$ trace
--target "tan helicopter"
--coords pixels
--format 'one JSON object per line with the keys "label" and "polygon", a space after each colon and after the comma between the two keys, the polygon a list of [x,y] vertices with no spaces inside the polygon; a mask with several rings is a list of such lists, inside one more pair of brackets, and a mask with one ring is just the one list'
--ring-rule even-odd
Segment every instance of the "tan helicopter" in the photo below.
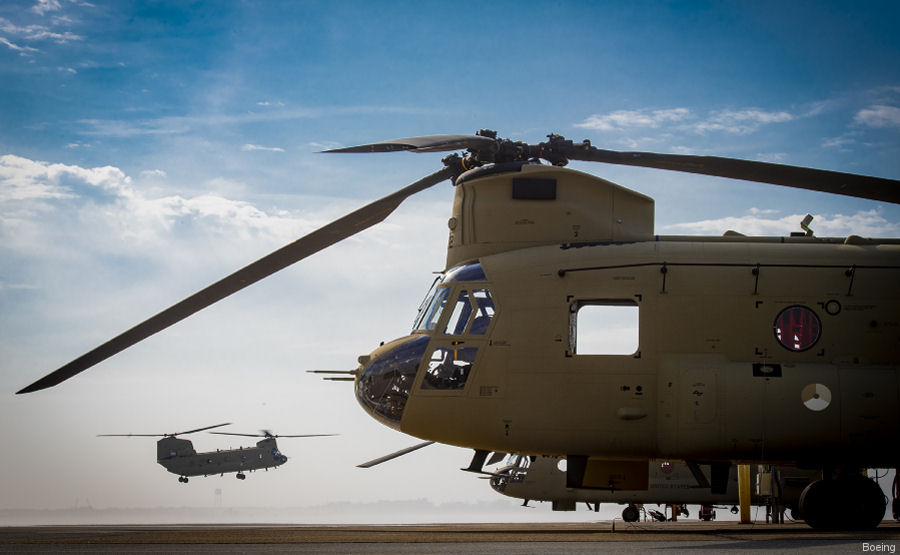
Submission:
{"label": "tan helicopter", "polygon": [[261,469],[275,468],[287,462],[288,458],[279,451],[276,440],[280,437],[315,437],[330,436],[335,434],[276,435],[264,429],[260,434],[249,434],[222,432],[209,432],[213,434],[264,438],[256,443],[255,447],[240,448],[197,453],[194,449],[191,441],[175,437],[229,425],[229,423],[215,425],[171,434],[101,434],[97,437],[163,437],[157,443],[157,462],[168,471],[179,476],[179,483],[189,483],[189,477],[217,475],[235,472],[237,479],[244,480],[246,476],[245,472]]}
{"label": "tan helicopter", "polygon": [[[584,502],[598,512],[600,503],[626,504],[621,515],[625,522],[636,522],[640,516],[640,505],[653,504],[679,505],[694,504],[702,506],[698,517],[702,520],[712,520],[715,516],[713,506],[718,505],[733,505],[736,512],[739,501],[738,473],[733,465],[730,470],[725,492],[714,494],[709,486],[710,465],[698,465],[694,467],[680,461],[647,461],[647,484],[634,489],[566,489],[565,459],[510,455],[507,462],[490,475],[490,485],[497,493],[526,501],[551,502],[553,511],[575,511],[577,503]],[[806,471],[790,467],[776,467],[768,469],[752,465],[750,477],[757,487],[752,489],[749,504],[770,507],[773,519],[780,519],[781,508],[790,509],[793,518],[799,514],[797,507],[801,493],[808,484],[820,477],[815,471]],[[696,472],[701,473],[700,481],[706,481],[706,487],[699,486]]]}
{"label": "tan helicopter", "polygon": [[[335,150],[330,152],[468,151],[444,157],[442,169],[309,234],[183,300],[19,391],[30,392],[52,386],[241,289],[383,220],[407,197],[450,178],[455,187],[446,267],[423,304],[412,332],[359,357],[359,367],[346,372],[364,409],[386,425],[422,439],[476,449],[471,468],[480,468],[490,451],[567,457],[567,488],[605,488],[609,469],[646,473],[648,459],[671,459],[711,465],[711,491],[725,491],[731,464],[785,464],[822,469],[823,479],[808,485],[800,501],[805,520],[814,527],[875,527],[883,517],[885,500],[877,484],[861,476],[860,469],[898,467],[898,372],[900,368],[900,240],[855,237],[750,237],[732,232],[712,237],[654,235],[654,200],[608,181],[562,167],[570,160],[605,162],[712,175],[900,203],[900,181],[730,158],[602,150],[555,135],[535,145],[498,138],[495,132],[483,130],[476,135],[441,135],[404,139]],[[612,320],[628,322],[618,348],[594,347],[593,334],[604,335]],[[850,521],[836,517],[839,507],[856,506]]]}

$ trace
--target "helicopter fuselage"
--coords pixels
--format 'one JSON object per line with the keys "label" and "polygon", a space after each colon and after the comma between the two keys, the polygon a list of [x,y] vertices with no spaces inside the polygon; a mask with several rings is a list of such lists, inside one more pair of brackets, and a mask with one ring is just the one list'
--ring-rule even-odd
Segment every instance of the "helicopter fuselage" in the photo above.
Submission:
{"label": "helicopter fuselage", "polygon": [[[447,270],[423,305],[412,334],[380,347],[361,361],[356,389],[362,407],[386,424],[423,439],[489,451],[638,460],[658,459],[893,467],[900,458],[898,438],[900,351],[900,241],[803,237],[747,237],[731,232],[719,237],[663,237],[652,235],[652,200],[600,179],[555,167],[524,168],[520,171],[487,175],[457,185]],[[516,200],[516,181],[532,188]],[[489,219],[484,212],[498,206]]]}
{"label": "helicopter fuselage", "polygon": [[168,471],[182,477],[205,476],[235,472],[240,473],[261,469],[277,467],[285,463],[287,459],[278,449],[276,439],[267,438],[257,442],[255,447],[221,450],[197,453],[189,440],[167,437],[158,441],[158,463]]}

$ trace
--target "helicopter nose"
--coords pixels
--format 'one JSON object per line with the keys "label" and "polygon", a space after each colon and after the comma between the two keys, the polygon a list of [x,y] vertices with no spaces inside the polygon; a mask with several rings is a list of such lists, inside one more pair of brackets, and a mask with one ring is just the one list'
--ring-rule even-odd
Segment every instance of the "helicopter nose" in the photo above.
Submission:
{"label": "helicopter nose", "polygon": [[386,425],[398,430],[407,399],[417,371],[429,342],[429,336],[413,335],[393,341],[380,347],[367,356],[360,357],[362,369],[358,376],[355,393],[359,404],[375,418]]}
{"label": "helicopter nose", "polygon": [[499,470],[495,475],[490,478],[490,484],[492,488],[499,493],[503,493],[505,490],[509,482],[511,471],[510,467]]}

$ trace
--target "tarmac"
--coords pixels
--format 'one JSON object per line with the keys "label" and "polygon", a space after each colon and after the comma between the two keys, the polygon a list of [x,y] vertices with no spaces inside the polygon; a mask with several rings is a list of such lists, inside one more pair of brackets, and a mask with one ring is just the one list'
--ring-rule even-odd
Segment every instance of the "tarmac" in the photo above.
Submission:
{"label": "tarmac", "polygon": [[734,553],[896,553],[900,538],[900,524],[886,521],[873,531],[818,531],[800,523],[779,524],[687,521],[625,523],[621,521],[603,521],[592,523],[509,523],[390,525],[151,525],[32,526],[0,527],[0,553],[357,553],[374,554],[485,553],[489,551],[522,555],[556,553],[577,554],[661,551],[672,553],[709,553],[723,551]]}

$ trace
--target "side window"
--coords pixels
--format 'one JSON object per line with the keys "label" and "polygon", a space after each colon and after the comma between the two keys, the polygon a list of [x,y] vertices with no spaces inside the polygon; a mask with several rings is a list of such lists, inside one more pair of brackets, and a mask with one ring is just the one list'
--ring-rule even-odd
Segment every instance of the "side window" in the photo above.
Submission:
{"label": "side window", "polygon": [[477,309],[470,331],[471,334],[481,335],[485,334],[495,311],[494,305],[490,293],[487,289],[473,290],[473,296]]}
{"label": "side window", "polygon": [[472,305],[468,293],[465,289],[460,292],[444,332],[445,334],[460,335],[464,333],[470,316],[472,313]]}
{"label": "side window", "polygon": [[450,317],[444,330],[445,335],[460,335],[467,333],[478,335],[485,335],[494,313],[494,305],[490,293],[487,289],[476,289],[471,291],[465,290],[460,291]]}
{"label": "side window", "polygon": [[464,387],[477,355],[477,348],[471,347],[459,348],[439,347],[434,349],[428,362],[428,366],[421,386],[422,390],[456,390]]}
{"label": "side window", "polygon": [[639,351],[639,306],[632,300],[581,300],[570,304],[570,353],[578,355],[633,355]]}

